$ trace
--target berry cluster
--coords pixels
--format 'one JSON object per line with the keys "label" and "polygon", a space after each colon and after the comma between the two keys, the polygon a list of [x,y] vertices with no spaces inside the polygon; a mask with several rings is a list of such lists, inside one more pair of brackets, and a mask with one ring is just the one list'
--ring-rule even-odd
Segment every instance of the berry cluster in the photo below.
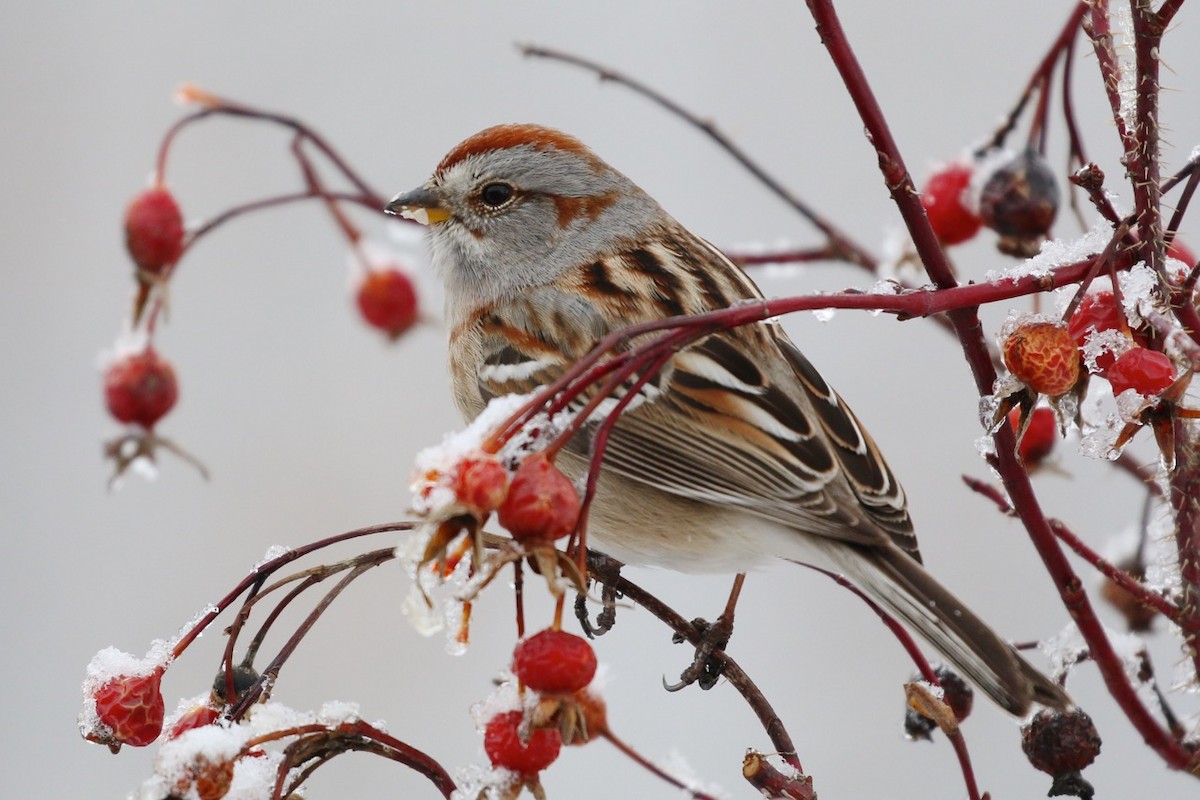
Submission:
{"label": "berry cluster", "polygon": [[[167,132],[160,150],[153,186],[137,195],[127,206],[124,217],[125,240],[137,287],[129,325],[137,345],[118,347],[119,354],[106,365],[104,376],[105,402],[110,413],[118,422],[135,427],[106,446],[115,467],[114,480],[140,459],[152,462],[158,449],[164,447],[190,461],[203,472],[203,466],[176,445],[156,434],[155,425],[174,407],[179,391],[174,368],[152,345],[172,274],[195,242],[225,222],[255,210],[306,199],[323,200],[354,254],[354,298],[363,322],[394,340],[420,321],[418,294],[409,269],[389,254],[376,253],[381,248],[364,244],[361,233],[341,209],[348,202],[383,213],[384,200],[364,183],[340,157],[332,157],[332,168],[353,185],[357,192],[335,192],[327,187],[316,164],[300,145],[309,144],[328,156],[333,154],[317,134],[304,125],[267,112],[235,104],[189,86],[180,90],[181,100],[201,106],[204,112],[187,117]],[[189,231],[174,193],[167,187],[164,176],[171,147],[181,129],[196,120],[213,113],[262,119],[282,126],[298,137],[291,151],[306,182],[307,192],[259,199],[226,210]]]}

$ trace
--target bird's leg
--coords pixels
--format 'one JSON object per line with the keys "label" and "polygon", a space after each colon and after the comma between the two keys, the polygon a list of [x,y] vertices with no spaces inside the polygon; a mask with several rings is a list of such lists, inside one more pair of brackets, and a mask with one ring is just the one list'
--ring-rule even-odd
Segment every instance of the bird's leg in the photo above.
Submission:
{"label": "bird's leg", "polygon": [[588,551],[588,566],[589,578],[593,579],[601,585],[601,599],[603,606],[601,612],[597,615],[595,625],[590,621],[587,604],[588,598],[586,594],[581,592],[577,594],[575,605],[575,614],[588,638],[593,639],[608,632],[615,623],[617,601],[622,597],[616,587],[623,563],[596,551]]}
{"label": "bird's leg", "polygon": [[[664,687],[669,691],[677,691],[693,683],[698,683],[701,689],[707,690],[713,687],[720,678],[724,666],[717,660],[712,658],[713,654],[724,650],[732,635],[735,609],[745,578],[745,573],[738,573],[735,578],[725,609],[715,621],[710,623],[700,618],[693,620],[692,624],[700,636],[692,664],[682,672],[678,683],[671,685],[664,683]],[[686,639],[678,633],[673,638],[674,642],[681,643]]]}

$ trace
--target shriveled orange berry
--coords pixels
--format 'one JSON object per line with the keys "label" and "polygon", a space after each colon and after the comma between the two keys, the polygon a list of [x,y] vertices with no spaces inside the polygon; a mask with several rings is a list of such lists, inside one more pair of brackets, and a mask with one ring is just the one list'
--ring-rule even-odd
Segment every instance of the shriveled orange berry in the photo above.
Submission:
{"label": "shriveled orange berry", "polygon": [[1078,346],[1066,327],[1049,322],[1021,325],[1003,342],[1002,352],[1004,363],[1012,374],[1034,391],[1053,397],[1061,396],[1071,390],[1079,380],[1081,356]]}

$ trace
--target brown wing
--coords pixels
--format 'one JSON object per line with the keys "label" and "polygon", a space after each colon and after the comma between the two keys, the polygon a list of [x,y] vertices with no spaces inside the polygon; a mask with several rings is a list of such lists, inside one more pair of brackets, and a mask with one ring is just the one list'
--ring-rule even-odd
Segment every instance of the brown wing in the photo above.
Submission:
{"label": "brown wing", "polygon": [[[775,325],[761,324],[712,335],[677,354],[652,388],[626,411],[611,433],[604,456],[604,467],[664,491],[709,503],[735,506],[806,532],[861,544],[875,544],[887,535],[911,553],[916,553],[903,495],[871,441],[849,411]],[[538,337],[487,335],[487,327],[523,326],[541,301],[533,295],[494,313],[485,326],[480,383],[482,397],[529,391],[558,377],[577,348],[546,340],[547,327],[540,327]],[[572,449],[584,455],[591,443],[584,437],[572,443]],[[594,332],[605,325],[600,321],[583,319],[578,322]]]}

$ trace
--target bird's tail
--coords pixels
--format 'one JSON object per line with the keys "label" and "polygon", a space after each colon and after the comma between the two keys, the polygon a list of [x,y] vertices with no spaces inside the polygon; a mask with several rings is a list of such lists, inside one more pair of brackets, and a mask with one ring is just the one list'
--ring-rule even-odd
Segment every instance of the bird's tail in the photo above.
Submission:
{"label": "bird's tail", "polygon": [[1021,655],[943,586],[917,561],[896,547],[847,548],[843,545],[828,554],[834,556],[839,568],[860,588],[931,643],[947,660],[998,704],[1013,714],[1024,715],[1032,702],[1062,709],[1073,702],[1062,688],[1026,661]]}

